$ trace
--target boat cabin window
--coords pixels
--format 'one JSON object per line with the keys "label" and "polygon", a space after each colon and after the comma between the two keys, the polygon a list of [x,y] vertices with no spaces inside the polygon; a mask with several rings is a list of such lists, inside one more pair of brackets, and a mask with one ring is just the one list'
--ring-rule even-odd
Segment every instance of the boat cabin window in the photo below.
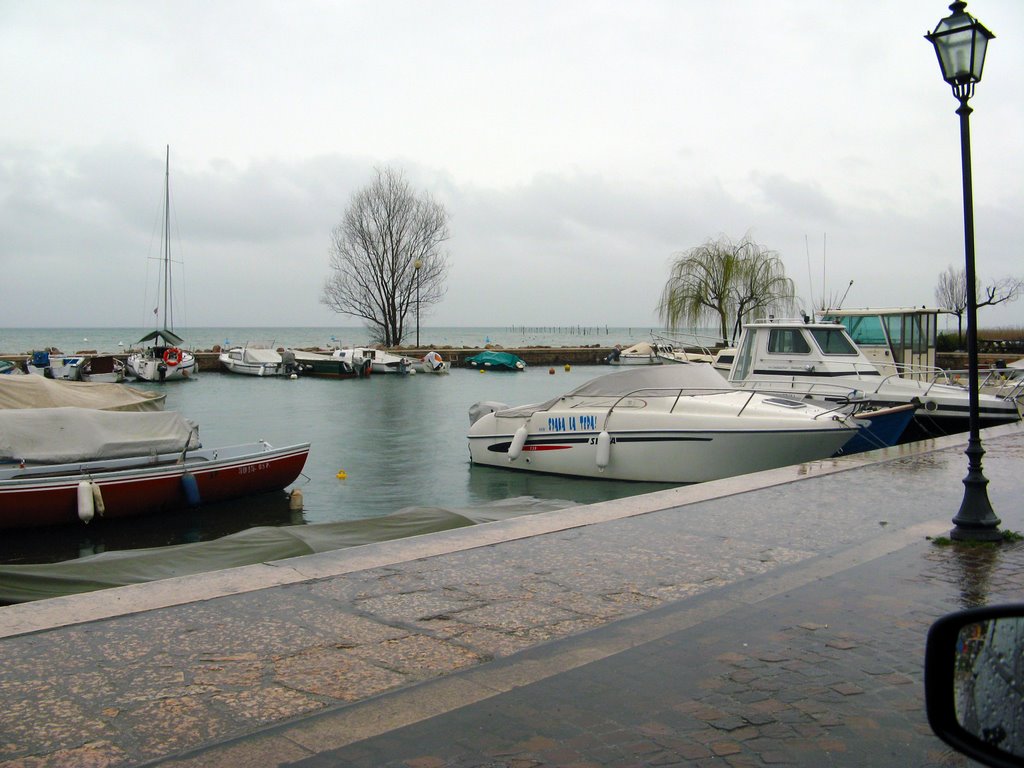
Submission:
{"label": "boat cabin window", "polygon": [[731,381],[741,382],[746,380],[752,367],[754,343],[756,334],[744,332],[741,338],[741,345],[739,350],[732,365],[729,377]]}
{"label": "boat cabin window", "polygon": [[810,348],[800,329],[774,329],[770,331],[768,343],[768,352],[780,354],[806,354],[810,352]]}
{"label": "boat cabin window", "polygon": [[857,345],[866,346],[885,346],[889,343],[882,318],[876,315],[858,315],[835,317],[826,315],[822,318],[824,322],[836,322],[845,326],[850,336]]}
{"label": "boat cabin window", "polygon": [[820,329],[812,329],[811,333],[822,352],[829,355],[857,355],[858,351],[852,344],[844,331],[840,329]]}

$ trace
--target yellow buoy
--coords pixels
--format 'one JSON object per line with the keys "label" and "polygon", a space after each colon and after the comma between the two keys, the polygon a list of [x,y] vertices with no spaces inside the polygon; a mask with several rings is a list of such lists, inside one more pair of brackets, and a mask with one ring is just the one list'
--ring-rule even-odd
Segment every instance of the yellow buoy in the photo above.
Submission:
{"label": "yellow buoy", "polygon": [[339,479],[346,479],[347,477],[347,473],[343,470],[339,470],[336,476]]}
{"label": "yellow buoy", "polygon": [[567,373],[568,372],[571,370],[571,366],[567,363],[568,364],[565,364],[564,369]]}

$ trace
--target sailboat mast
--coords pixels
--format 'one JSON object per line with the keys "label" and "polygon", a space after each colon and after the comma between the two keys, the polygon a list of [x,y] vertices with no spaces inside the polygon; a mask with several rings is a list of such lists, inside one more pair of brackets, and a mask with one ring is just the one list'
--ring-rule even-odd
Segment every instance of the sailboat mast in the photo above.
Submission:
{"label": "sailboat mast", "polygon": [[166,148],[165,179],[165,195],[164,228],[164,300],[163,305],[164,309],[163,324],[164,329],[170,329],[169,321],[170,305],[171,300],[170,291],[171,268],[170,263],[170,226],[169,203],[169,144]]}

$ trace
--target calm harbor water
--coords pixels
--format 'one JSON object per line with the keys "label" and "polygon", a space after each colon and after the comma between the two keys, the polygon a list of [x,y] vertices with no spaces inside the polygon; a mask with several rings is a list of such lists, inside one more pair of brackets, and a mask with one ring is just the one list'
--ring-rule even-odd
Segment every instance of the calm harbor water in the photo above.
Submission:
{"label": "calm harbor water", "polygon": [[198,422],[203,445],[213,447],[264,439],[277,447],[307,441],[313,445],[303,474],[294,486],[302,491],[305,506],[301,513],[290,512],[284,492],[210,507],[169,518],[148,518],[136,521],[102,521],[42,532],[7,532],[0,539],[0,563],[53,562],[105,551],[207,540],[256,525],[288,525],[374,518],[414,508],[473,509],[514,497],[589,503],[659,490],[667,485],[549,477],[470,465],[467,440],[469,406],[480,400],[494,400],[512,405],[547,400],[609,370],[601,366],[580,366],[571,370],[532,368],[518,374],[454,369],[449,375],[375,376],[365,380],[280,379],[202,372],[192,380],[160,384],[135,383],[138,388],[158,388],[167,394],[166,406]]}

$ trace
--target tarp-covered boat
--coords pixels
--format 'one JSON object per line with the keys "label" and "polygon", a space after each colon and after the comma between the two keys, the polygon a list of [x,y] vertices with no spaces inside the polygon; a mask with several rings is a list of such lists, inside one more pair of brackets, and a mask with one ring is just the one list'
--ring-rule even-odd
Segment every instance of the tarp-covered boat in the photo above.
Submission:
{"label": "tarp-covered boat", "polygon": [[191,507],[281,489],[294,481],[302,470],[310,449],[307,443],[276,449],[264,442],[208,449],[200,448],[197,426],[176,412],[124,413],[74,408],[0,410],[0,529],[36,527],[92,520],[93,516],[127,517]]}
{"label": "tarp-covered boat", "polygon": [[522,359],[511,353],[487,350],[466,359],[465,363],[467,367],[476,368],[482,370],[496,370],[519,371],[525,370],[527,364]]}
{"label": "tarp-covered boat", "polygon": [[573,502],[516,497],[473,509],[450,510],[434,507],[408,508],[382,517],[306,525],[254,527],[213,540],[162,547],[104,552],[64,562],[0,565],[0,603],[17,603],[260,563],[405,538],[519,516],[573,507]]}
{"label": "tarp-covered boat", "polygon": [[50,379],[39,376],[6,376],[0,379],[0,409],[19,409],[69,407],[88,408],[111,411],[158,411],[164,409],[166,394],[141,390],[117,383],[73,382]]}

